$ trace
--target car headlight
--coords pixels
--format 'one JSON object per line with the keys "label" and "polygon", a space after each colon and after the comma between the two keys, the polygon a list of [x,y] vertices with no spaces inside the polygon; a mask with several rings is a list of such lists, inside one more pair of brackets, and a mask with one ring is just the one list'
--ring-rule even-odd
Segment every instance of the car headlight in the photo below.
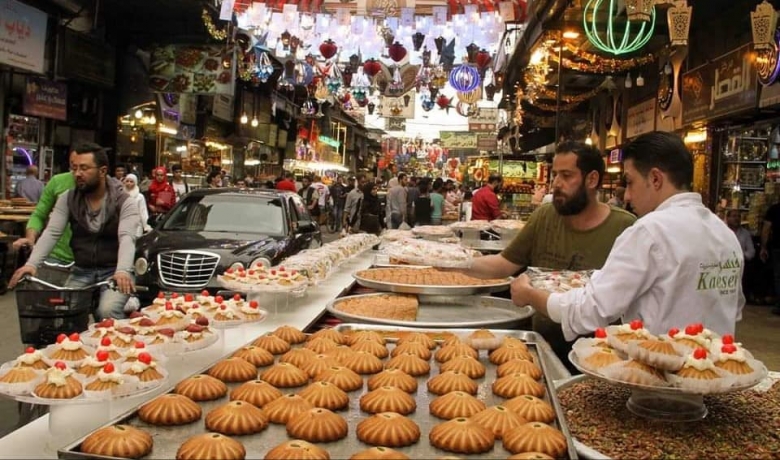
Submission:
{"label": "car headlight", "polygon": [[250,266],[252,268],[256,267],[257,265],[261,265],[265,268],[270,268],[271,266],[271,261],[265,257],[261,257],[254,260],[253,260]]}
{"label": "car headlight", "polygon": [[143,275],[148,271],[149,265],[148,267],[148,262],[145,258],[141,257],[135,261],[134,266],[135,271],[136,275]]}

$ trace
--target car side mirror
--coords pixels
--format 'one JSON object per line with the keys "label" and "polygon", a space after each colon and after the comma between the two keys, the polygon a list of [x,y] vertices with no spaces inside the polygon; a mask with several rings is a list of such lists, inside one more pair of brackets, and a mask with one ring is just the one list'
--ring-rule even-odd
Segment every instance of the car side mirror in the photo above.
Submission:
{"label": "car side mirror", "polygon": [[298,223],[298,232],[301,233],[312,233],[316,232],[317,228],[317,224],[315,222],[311,221],[304,221]]}

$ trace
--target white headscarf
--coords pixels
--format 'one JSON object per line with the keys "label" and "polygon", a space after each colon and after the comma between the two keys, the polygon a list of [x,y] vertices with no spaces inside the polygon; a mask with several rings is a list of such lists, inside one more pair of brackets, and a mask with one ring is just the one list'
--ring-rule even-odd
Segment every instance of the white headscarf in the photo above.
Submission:
{"label": "white headscarf", "polygon": [[125,191],[133,198],[139,195],[140,194],[140,190],[138,186],[138,180],[136,175],[131,173],[132,174],[127,174],[124,178],[123,182],[128,180],[132,180],[134,184],[133,188],[128,190],[125,186]]}

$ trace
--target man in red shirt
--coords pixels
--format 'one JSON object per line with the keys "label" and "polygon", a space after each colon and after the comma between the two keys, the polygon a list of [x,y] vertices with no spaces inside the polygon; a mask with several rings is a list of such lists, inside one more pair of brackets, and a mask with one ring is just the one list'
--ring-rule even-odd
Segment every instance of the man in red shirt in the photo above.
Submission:
{"label": "man in red shirt", "polygon": [[294,175],[290,172],[286,172],[284,175],[284,179],[278,182],[276,186],[276,190],[289,191],[297,194],[297,189],[294,180]]}
{"label": "man in red shirt", "polygon": [[475,193],[472,200],[472,220],[484,220],[491,221],[502,217],[506,217],[506,213],[502,212],[499,208],[499,202],[496,193],[500,188],[503,182],[502,176],[495,174],[491,174],[486,185],[484,186]]}

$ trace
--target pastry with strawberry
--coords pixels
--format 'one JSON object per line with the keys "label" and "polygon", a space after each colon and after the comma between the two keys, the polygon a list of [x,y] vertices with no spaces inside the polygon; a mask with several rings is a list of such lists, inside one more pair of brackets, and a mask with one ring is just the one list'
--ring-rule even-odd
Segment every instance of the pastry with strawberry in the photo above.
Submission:
{"label": "pastry with strawberry", "polygon": [[705,329],[702,323],[695,323],[687,326],[681,331],[673,327],[668,333],[667,336],[675,343],[685,347],[688,352],[700,347],[708,350],[712,342],[713,335],[710,331]]}
{"label": "pastry with strawberry", "polygon": [[210,327],[210,321],[205,317],[197,319],[194,323],[189,325],[182,331],[177,334],[180,339],[187,343],[194,343],[202,341],[214,335],[214,331]]}
{"label": "pastry with strawberry", "polygon": [[220,322],[235,321],[240,320],[235,311],[230,307],[224,303],[218,306],[219,307],[214,314],[213,319],[215,321]]}
{"label": "pastry with strawberry", "polygon": [[636,319],[618,326],[609,326],[607,329],[607,340],[609,345],[616,350],[624,354],[627,354],[629,342],[634,341],[651,339],[655,338],[644,326],[643,321]]}
{"label": "pastry with strawberry", "polygon": [[240,308],[240,312],[244,318],[248,321],[257,321],[263,318],[266,312],[259,307],[258,301],[252,300],[247,303]]}
{"label": "pastry with strawberry", "polygon": [[700,394],[705,394],[721,392],[728,388],[734,381],[726,377],[726,372],[716,366],[711,357],[707,349],[699,347],[693,350],[686,358],[684,363],[681,369],[672,373],[667,373],[667,378],[672,384],[689,392]]}
{"label": "pastry with strawberry", "polygon": [[171,328],[163,328],[157,330],[157,333],[153,339],[149,341],[149,345],[154,345],[154,346],[167,344],[173,342],[175,338],[176,331]]}
{"label": "pastry with strawberry", "polygon": [[67,366],[64,361],[58,361],[44,373],[44,381],[35,387],[34,394],[40,398],[53,399],[72,399],[82,394],[83,390],[82,384],[74,377],[74,371]]}
{"label": "pastry with strawberry", "polygon": [[112,341],[111,337],[106,336],[101,339],[100,344],[97,349],[97,352],[105,351],[109,354],[109,359],[113,360],[117,360],[121,358],[121,353],[120,355],[119,349]]}
{"label": "pastry with strawberry", "polygon": [[731,375],[737,385],[742,386],[752,383],[758,383],[766,374],[766,368],[761,362],[757,360],[746,350],[738,343],[734,339],[732,335],[728,334],[717,340],[720,347],[712,352],[714,362],[716,367],[722,369]]}
{"label": "pastry with strawberry", "polygon": [[95,339],[99,339],[105,336],[114,332],[115,322],[114,318],[109,318],[102,321],[96,323],[89,329],[91,329],[88,335],[89,338]]}
{"label": "pastry with strawberry", "polygon": [[157,329],[157,325],[154,320],[148,317],[142,317],[136,324],[136,335],[143,337],[152,337],[156,335]]}
{"label": "pastry with strawberry", "polygon": [[86,347],[84,343],[81,341],[80,334],[74,333],[69,335],[61,334],[57,337],[55,344],[49,353],[48,357],[53,360],[72,362],[78,362],[84,359],[92,353],[92,350]]}
{"label": "pastry with strawberry", "polygon": [[166,376],[161,372],[157,361],[153,359],[152,355],[147,352],[143,352],[139,354],[136,362],[126,364],[126,369],[124,374],[136,377],[143,383],[149,383],[163,380]]}
{"label": "pastry with strawberry", "polygon": [[115,391],[122,386],[127,383],[128,379],[126,375],[121,374],[113,363],[107,362],[97,373],[95,378],[85,386],[85,390],[95,392]]}
{"label": "pastry with strawberry", "polygon": [[49,366],[44,361],[44,356],[42,351],[34,348],[35,347],[27,347],[22,355],[18,356],[14,362],[14,367],[30,368],[34,370],[46,370]]}
{"label": "pastry with strawberry", "polygon": [[143,341],[136,341],[133,348],[125,349],[123,355],[125,362],[130,363],[137,361],[140,354],[144,352],[150,352],[146,345]]}
{"label": "pastry with strawberry", "polygon": [[76,372],[87,377],[92,377],[98,374],[98,373],[110,360],[110,354],[106,351],[99,351],[93,356],[87,357],[76,370]]}
{"label": "pastry with strawberry", "polygon": [[171,328],[178,329],[184,325],[187,321],[184,313],[176,308],[172,302],[169,302],[165,304],[164,310],[159,313],[159,317],[156,322],[156,327],[161,328]]}

